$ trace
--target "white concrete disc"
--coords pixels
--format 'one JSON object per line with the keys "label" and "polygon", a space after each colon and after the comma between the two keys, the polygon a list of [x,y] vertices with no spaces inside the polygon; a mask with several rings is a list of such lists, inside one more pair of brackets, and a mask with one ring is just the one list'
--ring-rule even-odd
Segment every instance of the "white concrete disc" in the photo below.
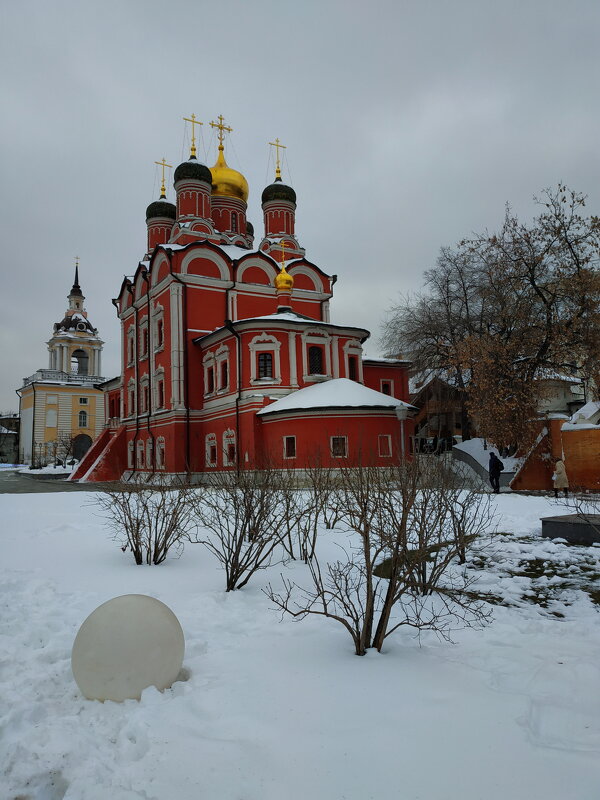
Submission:
{"label": "white concrete disc", "polygon": [[146,595],[131,594],[117,597],[107,601],[90,614],[80,627],[74,642],[71,659],[74,678],[85,697],[89,699],[121,701],[128,699],[139,699],[143,690],[152,685],[161,690],[169,687],[176,679],[182,667],[185,647],[184,634],[176,615],[161,601]]}

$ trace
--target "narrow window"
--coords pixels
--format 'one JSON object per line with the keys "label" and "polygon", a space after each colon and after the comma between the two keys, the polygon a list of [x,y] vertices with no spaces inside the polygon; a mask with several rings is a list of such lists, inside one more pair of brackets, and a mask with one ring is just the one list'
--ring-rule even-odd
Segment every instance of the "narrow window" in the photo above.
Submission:
{"label": "narrow window", "polygon": [[391,437],[388,435],[378,435],[378,451],[380,457],[390,457],[392,453],[391,452]]}
{"label": "narrow window", "polygon": [[264,377],[273,378],[273,357],[272,353],[267,352],[265,353],[258,353],[258,377],[261,378],[266,378]]}
{"label": "narrow window", "polygon": [[214,392],[214,368],[210,367],[207,372],[207,394],[210,394]]}
{"label": "narrow window", "polygon": [[343,436],[332,436],[331,439],[331,453],[333,457],[347,457],[347,437]]}
{"label": "narrow window", "polygon": [[357,356],[349,356],[348,362],[349,370],[349,379],[355,381],[357,380]]}
{"label": "narrow window", "polygon": [[217,449],[216,445],[210,445],[209,450],[209,464],[214,465],[216,464],[217,454]]}
{"label": "narrow window", "polygon": [[321,375],[324,374],[323,369],[323,351],[321,347],[312,345],[308,349],[309,374],[313,375],[317,374]]}
{"label": "narrow window", "polygon": [[221,364],[220,381],[220,388],[225,390],[228,386],[228,362],[224,360]]}
{"label": "narrow window", "polygon": [[142,391],[142,413],[147,413],[149,409],[149,386],[144,384]]}
{"label": "narrow window", "polygon": [[79,418],[78,416],[79,426],[81,428],[86,428],[87,426],[87,412],[83,410],[79,412]]}
{"label": "narrow window", "polygon": [[157,385],[157,408],[164,408],[164,381],[160,380]]}
{"label": "narrow window", "polygon": [[237,216],[234,212],[231,216],[231,228],[232,232],[237,232],[238,228],[237,222],[238,224]]}
{"label": "narrow window", "polygon": [[382,393],[387,395],[391,395],[391,383],[387,381],[383,381],[381,384],[381,391]]}
{"label": "narrow window", "polygon": [[163,346],[164,327],[162,319],[158,319],[156,329],[157,343],[156,345],[157,349]]}
{"label": "narrow window", "polygon": [[229,442],[227,445],[226,455],[227,459],[227,464],[232,466],[235,462],[236,458],[236,448],[235,443]]}
{"label": "narrow window", "polygon": [[284,457],[287,459],[296,458],[296,436],[284,436]]}

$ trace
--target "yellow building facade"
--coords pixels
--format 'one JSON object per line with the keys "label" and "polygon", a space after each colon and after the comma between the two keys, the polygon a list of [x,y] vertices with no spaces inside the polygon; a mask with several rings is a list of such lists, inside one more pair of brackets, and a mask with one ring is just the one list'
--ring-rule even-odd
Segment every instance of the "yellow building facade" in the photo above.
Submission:
{"label": "yellow building facade", "polygon": [[20,459],[22,463],[42,466],[81,458],[104,427],[104,409],[103,392],[97,387],[104,379],[101,375],[101,357],[103,342],[89,321],[78,279],[78,267],[76,267],[74,284],[68,297],[69,306],[62,321],[55,324],[53,334],[48,342],[49,362],[47,369],[41,369],[23,380],[23,385],[18,391],[20,398]]}

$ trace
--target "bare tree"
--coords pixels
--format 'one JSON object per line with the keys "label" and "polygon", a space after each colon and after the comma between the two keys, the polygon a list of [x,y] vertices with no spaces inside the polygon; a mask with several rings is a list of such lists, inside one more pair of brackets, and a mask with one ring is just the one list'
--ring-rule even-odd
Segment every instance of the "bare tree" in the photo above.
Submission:
{"label": "bare tree", "polygon": [[288,519],[296,512],[293,505],[282,498],[291,488],[290,474],[284,471],[266,467],[260,470],[242,470],[235,472],[219,472],[212,475],[210,486],[193,502],[199,530],[195,540],[205,546],[224,567],[226,592],[242,588],[256,572],[284,559],[289,532]]}
{"label": "bare tree", "polygon": [[448,638],[453,625],[475,625],[487,617],[483,605],[475,600],[469,588],[471,582],[465,568],[461,566],[467,548],[488,529],[492,521],[489,496],[465,492],[437,460],[417,458],[393,468],[385,469],[368,466],[341,469],[337,501],[349,538],[341,558],[322,567],[316,554],[308,563],[312,586],[305,588],[282,577],[284,589],[277,591],[269,584],[265,593],[282,612],[301,618],[310,614],[335,619],[350,633],[357,655],[364,655],[369,646],[381,651],[385,639],[401,626],[407,625],[421,630],[431,629]]}
{"label": "bare tree", "polygon": [[560,185],[554,190],[546,190],[538,201],[541,213],[529,224],[521,223],[508,206],[500,231],[492,234],[486,231],[441,252],[437,266],[427,272],[425,290],[418,296],[404,298],[392,312],[385,326],[384,344],[389,351],[409,353],[418,370],[442,370],[459,390],[463,405],[463,436],[468,439],[467,417],[477,415],[477,432],[497,445],[516,443],[526,447],[537,432],[530,422],[541,402],[545,375],[557,372],[580,376],[590,388],[600,370],[600,220],[597,216],[584,217],[585,197]]}
{"label": "bare tree", "polygon": [[191,498],[196,498],[199,491],[180,481],[160,480],[155,478],[152,485],[136,481],[114,484],[108,490],[95,494],[91,504],[98,508],[114,535],[114,539],[121,543],[123,551],[130,549],[136,564],[161,564],[172,549],[180,554],[194,527]]}

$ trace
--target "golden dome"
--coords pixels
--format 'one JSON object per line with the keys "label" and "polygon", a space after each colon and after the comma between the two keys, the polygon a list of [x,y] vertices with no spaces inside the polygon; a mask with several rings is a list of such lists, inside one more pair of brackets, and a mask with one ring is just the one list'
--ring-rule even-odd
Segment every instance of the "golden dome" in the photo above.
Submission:
{"label": "golden dome", "polygon": [[291,292],[294,284],[294,278],[286,272],[285,265],[282,265],[280,272],[276,276],[274,280],[274,284],[277,291],[284,291]]}
{"label": "golden dome", "polygon": [[216,196],[229,197],[237,198],[247,202],[249,191],[248,183],[243,175],[239,172],[229,167],[225,161],[223,145],[219,145],[219,150],[217,160],[214,166],[209,169],[212,175],[212,194]]}

